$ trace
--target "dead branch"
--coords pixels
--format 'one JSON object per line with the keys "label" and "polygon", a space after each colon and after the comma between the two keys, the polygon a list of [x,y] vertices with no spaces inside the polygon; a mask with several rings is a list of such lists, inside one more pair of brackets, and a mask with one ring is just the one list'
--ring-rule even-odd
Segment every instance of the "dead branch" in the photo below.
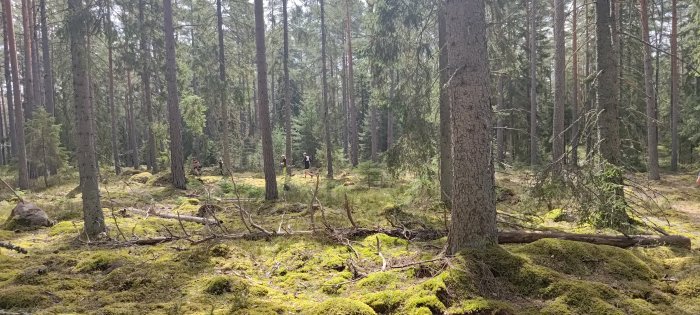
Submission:
{"label": "dead branch", "polygon": [[0,247],[15,251],[16,251],[23,254],[27,254],[28,252],[27,250],[19,246],[12,244],[8,242],[0,242]]}
{"label": "dead branch", "polygon": [[0,180],[4,185],[6,187],[17,197],[20,202],[24,203],[24,201],[22,197],[20,197],[18,193],[5,181],[1,178],[0,179]]}
{"label": "dead branch", "polygon": [[387,262],[384,256],[381,252],[381,246],[380,241],[378,236],[375,236],[376,240],[377,253],[380,257],[382,260],[382,264],[381,271],[385,271],[387,266]]}
{"label": "dead branch", "polygon": [[344,196],[345,200],[344,207],[346,211],[346,214],[353,228],[358,228],[358,226],[354,220],[352,214],[352,208],[349,202],[349,200],[346,192]]}
{"label": "dead branch", "polygon": [[318,173],[316,176],[316,182],[312,197],[309,203],[309,212],[312,231],[316,231],[314,215],[315,211],[313,207],[314,202],[317,198],[318,189],[320,180]]}
{"label": "dead branch", "polygon": [[217,225],[221,223],[221,222],[211,219],[199,217],[194,216],[176,215],[165,213],[161,213],[157,212],[151,208],[147,211],[129,207],[122,210],[142,215],[146,217],[151,215],[167,219],[172,219],[184,221],[193,222],[204,224]]}

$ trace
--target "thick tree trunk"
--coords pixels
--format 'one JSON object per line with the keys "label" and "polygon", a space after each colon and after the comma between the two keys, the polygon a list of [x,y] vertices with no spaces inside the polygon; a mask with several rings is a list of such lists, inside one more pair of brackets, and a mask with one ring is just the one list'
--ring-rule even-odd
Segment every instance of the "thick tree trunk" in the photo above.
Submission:
{"label": "thick tree trunk", "polygon": [[2,84],[0,84],[0,165],[7,165],[6,143],[7,135],[7,124],[5,118],[6,114],[5,109],[5,103],[4,98],[1,96],[4,95],[4,90]]}
{"label": "thick tree trunk", "polygon": [[612,45],[611,28],[611,13],[610,0],[596,0],[596,38],[597,48],[596,61],[599,74],[597,80],[597,102],[600,113],[598,120],[599,140],[600,154],[605,160],[614,165],[620,165],[621,161],[620,148],[620,141],[618,125],[619,114],[618,113],[617,93],[616,89],[617,85],[617,67],[614,52]]}
{"label": "thick tree trunk", "polygon": [[565,8],[564,0],[554,0],[554,39],[555,43],[554,66],[554,102],[552,138],[552,154],[553,172],[558,175],[561,171],[564,163],[565,155],[564,126],[565,122],[564,112],[566,99],[566,85],[565,72],[566,68],[565,57]]}
{"label": "thick tree trunk", "polygon": [[267,85],[267,68],[265,38],[265,26],[262,0],[255,0],[255,16],[256,56],[258,87],[258,115],[259,127],[262,139],[263,163],[265,178],[265,200],[274,200],[278,198],[277,185],[275,171],[275,165],[273,155],[268,96]]}
{"label": "thick tree trunk", "polygon": [[[660,180],[658,156],[658,133],[656,117],[656,92],[653,85],[653,78],[652,57],[650,45],[642,45],[644,58],[644,73],[646,109],[647,143],[648,179],[653,180]],[[642,33],[642,41],[650,41],[649,32],[648,5],[646,0],[640,0],[640,5]]]}
{"label": "thick tree trunk", "polygon": [[677,5],[677,0],[672,0],[671,2],[672,20],[670,45],[671,47],[671,111],[670,115],[671,119],[671,137],[672,141],[671,148],[671,171],[678,171],[679,144],[678,121],[679,117],[680,79],[678,63],[678,28]]}
{"label": "thick tree trunk", "polygon": [[[591,41],[590,33],[591,17],[590,1],[586,0],[585,3],[586,25],[585,36],[586,40],[585,49],[585,72],[586,82],[585,89],[586,87],[584,110],[586,115],[585,126],[589,126],[589,121],[591,118],[595,100],[593,86],[590,79],[591,71],[591,55],[592,55],[590,47]],[[586,160],[591,161],[595,153],[594,151],[593,144],[594,133],[589,128],[586,132],[585,142],[586,148]]]}
{"label": "thick tree trunk", "polygon": [[40,79],[41,75],[40,71],[39,60],[38,34],[36,28],[37,22],[35,16],[36,7],[35,6],[34,0],[28,0],[28,8],[30,28],[32,43],[32,78],[33,80],[32,85],[34,104],[34,110],[44,106],[44,97],[41,85],[42,80]]}
{"label": "thick tree trunk", "polygon": [[530,131],[530,166],[539,165],[538,143],[537,118],[537,73],[536,69],[537,63],[537,53],[536,36],[537,32],[536,27],[536,0],[531,0],[530,4],[529,21],[529,38],[530,60]]}
{"label": "thick tree trunk", "polygon": [[117,117],[114,99],[114,86],[113,63],[113,40],[112,33],[111,10],[111,1],[108,5],[107,13],[108,33],[107,38],[108,58],[109,97],[109,102],[111,122],[111,141],[113,157],[114,168],[117,175],[121,174],[121,168],[119,158],[119,152],[117,138],[118,129],[117,128]]}
{"label": "thick tree trunk", "polygon": [[49,38],[47,22],[46,7],[46,0],[40,0],[41,31],[42,35],[42,53],[44,73],[44,82],[45,104],[47,110],[53,117],[55,114],[55,109],[53,77],[49,45]]}
{"label": "thick tree trunk", "polygon": [[12,77],[12,81],[14,101],[14,112],[16,144],[16,151],[18,167],[18,185],[20,189],[25,190],[29,188],[29,182],[25,142],[24,119],[24,115],[20,90],[19,67],[17,60],[17,55],[13,25],[12,5],[10,0],[3,0],[4,7],[3,8],[5,20],[8,48]]}
{"label": "thick tree trunk", "polygon": [[145,109],[148,127],[146,128],[147,136],[146,161],[147,169],[152,171],[153,173],[157,173],[159,168],[156,158],[157,154],[156,148],[155,137],[153,127],[154,122],[152,108],[152,101],[150,75],[150,50],[148,46],[147,37],[148,32],[146,28],[145,13],[146,8],[145,0],[140,0],[139,3],[140,38],[139,47],[140,45],[142,67],[141,72],[141,77],[143,89],[142,96],[143,105]]}
{"label": "thick tree trunk", "polygon": [[460,174],[453,178],[452,212],[450,233],[448,237],[448,253],[453,254],[465,248],[478,248],[497,244],[497,239],[493,160],[491,154],[492,115],[489,100],[489,63],[487,49],[485,10],[485,3],[481,0],[447,0],[446,5],[446,27],[448,54],[448,70],[452,75],[448,89],[452,110],[453,174]]}
{"label": "thick tree trunk", "polygon": [[170,146],[170,162],[173,187],[180,189],[186,189],[186,182],[184,168],[184,157],[182,141],[182,119],[179,107],[179,100],[176,71],[175,44],[171,0],[163,0],[164,27],[165,47],[166,63],[167,101],[169,124]]}
{"label": "thick tree trunk", "polygon": [[342,113],[343,124],[342,137],[341,135],[344,154],[350,160],[349,133],[349,114],[348,105],[347,74],[347,57],[344,52],[341,59],[342,61],[341,77],[341,81]]}
{"label": "thick tree trunk", "polygon": [[[288,166],[292,163],[292,136],[291,121],[292,117],[291,100],[290,85],[289,68],[288,64],[289,60],[289,44],[288,25],[287,0],[282,0],[283,12],[283,61],[284,89],[283,93],[284,101],[284,117],[285,139],[285,156],[288,162]],[[291,167],[287,167],[287,174],[291,176]]]}
{"label": "thick tree trunk", "polygon": [[[10,150],[11,156],[15,156],[17,153],[17,149],[15,125],[14,103],[13,94],[13,81],[10,63],[9,43],[8,39],[11,35],[14,40],[14,34],[8,33],[8,21],[3,15],[3,41],[4,63],[4,71],[7,99],[7,106],[9,130],[10,146]],[[3,0],[3,12],[5,11],[4,7],[5,3]]]}
{"label": "thick tree trunk", "polygon": [[350,13],[350,0],[345,1],[346,9],[346,23],[345,27],[346,37],[346,51],[348,68],[347,69],[347,84],[349,119],[350,157],[352,167],[357,166],[359,162],[358,156],[359,146],[358,123],[358,110],[355,105],[354,98],[355,89],[354,88],[353,60],[352,37],[351,29],[352,25],[352,21]]}
{"label": "thick tree trunk", "polygon": [[100,199],[95,147],[95,131],[91,122],[95,117],[89,97],[89,77],[87,72],[88,54],[86,42],[88,27],[88,21],[86,17],[89,13],[83,6],[82,0],[68,0],[70,45],[74,102],[75,106],[77,141],[78,139],[77,153],[78,167],[80,175],[80,185],[82,194],[84,227],[84,232],[88,238],[94,240],[97,236],[106,231],[102,210],[100,204]]}
{"label": "thick tree trunk", "polygon": [[572,21],[572,95],[571,99],[572,105],[572,112],[571,141],[572,151],[570,164],[574,167],[578,166],[579,129],[579,101],[578,60],[578,13],[577,0],[573,0]]}
{"label": "thick tree trunk", "polygon": [[232,170],[231,145],[230,147],[231,142],[229,138],[231,133],[227,100],[227,84],[225,64],[224,44],[223,23],[221,0],[216,0],[217,12],[217,20],[218,46],[219,78],[219,90],[221,118],[222,123],[220,136],[221,140],[224,166],[226,170]]}
{"label": "thick tree trunk", "polygon": [[23,31],[24,57],[24,63],[23,82],[25,102],[24,105],[27,119],[31,119],[32,113],[34,109],[34,95],[33,82],[32,59],[32,39],[30,23],[30,10],[28,2],[31,0],[21,0],[22,10]]}
{"label": "thick tree trunk", "polygon": [[447,86],[450,74],[448,72],[448,52],[446,28],[446,10],[444,1],[441,1],[440,7],[438,13],[438,27],[439,57],[438,63],[439,71],[439,98],[440,132],[440,177],[441,199],[443,203],[449,207],[452,200],[453,177],[452,158],[452,140],[451,109]]}
{"label": "thick tree trunk", "polygon": [[326,40],[325,17],[325,9],[324,0],[320,0],[321,28],[321,45],[322,79],[322,95],[323,107],[324,133],[326,152],[327,178],[332,179],[334,175],[333,172],[333,148],[331,138],[330,120],[328,98],[327,66],[326,59],[327,59],[326,52]]}

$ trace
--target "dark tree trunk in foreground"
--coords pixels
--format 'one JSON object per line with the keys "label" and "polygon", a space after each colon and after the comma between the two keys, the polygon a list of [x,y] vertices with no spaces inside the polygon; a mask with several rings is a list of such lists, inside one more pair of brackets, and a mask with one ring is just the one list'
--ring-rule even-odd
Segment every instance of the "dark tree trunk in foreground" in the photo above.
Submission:
{"label": "dark tree trunk in foreground", "polygon": [[554,79],[555,83],[554,92],[554,102],[552,142],[552,154],[553,172],[558,175],[561,171],[564,163],[565,152],[564,131],[565,118],[564,114],[566,94],[565,70],[566,66],[565,61],[565,31],[564,27],[565,21],[565,7],[564,0],[554,0],[554,36],[555,46]]}
{"label": "dark tree trunk in foreground", "polygon": [[494,186],[494,172],[491,153],[491,109],[489,101],[489,73],[486,32],[485,5],[483,0],[447,0],[446,5],[446,25],[449,73],[453,74],[449,84],[448,91],[452,107],[453,174],[460,174],[453,179],[452,214],[450,232],[448,239],[448,253],[453,254],[465,248],[479,248],[497,244],[498,240],[496,217]]}
{"label": "dark tree trunk in foreground", "polygon": [[32,37],[30,23],[30,15],[29,0],[22,0],[23,41],[24,47],[24,62],[23,83],[25,102],[25,112],[28,119],[30,118],[34,109],[34,103],[35,99],[33,83],[32,58]]}
{"label": "dark tree trunk in foreground", "polygon": [[350,12],[350,0],[346,0],[345,4],[346,6],[346,43],[347,67],[347,86],[348,102],[349,118],[350,158],[352,166],[357,166],[359,162],[358,157],[359,144],[358,125],[358,112],[354,100],[354,91],[353,56],[351,27],[352,23]]}
{"label": "dark tree trunk in foreground", "polygon": [[255,27],[256,55],[258,91],[258,100],[257,104],[258,112],[259,129],[262,137],[263,164],[265,177],[265,200],[275,200],[278,196],[275,170],[275,166],[272,149],[272,141],[270,123],[269,107],[267,85],[267,69],[265,39],[265,26],[262,0],[255,0]]}
{"label": "dark tree trunk in foreground", "polygon": [[438,28],[439,53],[439,89],[440,93],[439,98],[440,128],[440,177],[441,199],[448,207],[451,203],[452,189],[452,150],[451,127],[451,108],[446,84],[449,78],[449,74],[447,70],[448,64],[448,49],[446,39],[446,14],[444,1],[441,1],[441,6],[438,12]]}
{"label": "dark tree trunk in foreground", "polygon": [[87,22],[89,13],[83,6],[82,0],[68,0],[69,20],[69,29],[74,102],[75,106],[77,141],[77,157],[80,176],[80,185],[82,194],[84,225],[84,232],[89,239],[94,239],[100,234],[106,231],[103,215],[100,203],[99,187],[95,148],[95,131],[91,122],[95,118],[89,96],[87,67],[88,59],[86,40],[88,28]]}
{"label": "dark tree trunk in foreground", "polygon": [[[7,106],[10,142],[11,148],[10,147],[11,156],[15,156],[17,154],[17,150],[15,126],[15,121],[13,91],[13,79],[11,71],[9,45],[8,39],[11,35],[14,41],[14,34],[8,32],[8,27],[12,28],[8,24],[8,20],[4,14],[3,16],[3,41],[4,63],[4,71],[7,99]],[[2,0],[3,12],[5,11],[5,2]]]}
{"label": "dark tree trunk in foreground", "polygon": [[[287,4],[288,0],[282,0],[283,10],[283,63],[284,89],[283,93],[284,103],[284,117],[285,139],[285,155],[289,166],[292,161],[292,136],[291,123],[292,115],[291,102],[290,83],[288,62],[289,58],[289,46],[288,23]],[[291,167],[286,167],[287,174],[291,176]]]}
{"label": "dark tree trunk in foreground", "polygon": [[333,149],[331,140],[330,121],[329,116],[328,93],[326,54],[326,41],[325,18],[325,11],[324,0],[320,0],[321,26],[321,42],[322,76],[322,91],[323,111],[324,127],[325,131],[324,133],[326,152],[327,178],[332,179],[333,177],[333,160],[332,153]]}
{"label": "dark tree trunk in foreground", "polygon": [[618,125],[619,121],[616,86],[617,88],[617,66],[612,45],[611,28],[611,13],[610,0],[596,0],[596,32],[597,54],[596,56],[597,68],[600,73],[597,79],[597,102],[600,113],[598,120],[600,154],[609,163],[615,165],[620,165],[621,160],[620,151],[620,141]]}
{"label": "dark tree trunk in foreground", "polygon": [[113,157],[114,168],[117,175],[121,173],[121,170],[119,158],[119,152],[117,138],[117,132],[118,132],[116,120],[116,109],[114,99],[114,86],[113,63],[113,40],[112,33],[111,10],[111,3],[109,3],[107,11],[108,35],[107,34],[108,62],[109,96],[109,104],[111,120],[111,141]]}
{"label": "dark tree trunk in foreground", "polygon": [[677,4],[677,0],[671,0],[672,22],[672,26],[670,43],[671,49],[671,122],[671,137],[672,141],[671,148],[671,171],[678,171],[678,159],[680,150],[679,145],[678,120],[679,118],[680,77],[678,63],[678,27]]}
{"label": "dark tree trunk in foreground", "polygon": [[533,166],[539,164],[538,148],[537,113],[537,78],[536,67],[537,63],[536,30],[536,0],[531,0],[530,4],[529,21],[529,37],[530,59],[530,128],[530,165]]}
{"label": "dark tree trunk in foreground", "polygon": [[40,14],[41,22],[42,44],[42,53],[44,73],[45,106],[48,113],[53,116],[55,115],[54,88],[53,77],[50,55],[48,31],[46,11],[46,0],[40,0]]}
{"label": "dark tree trunk in foreground", "polygon": [[[647,141],[647,146],[648,178],[651,180],[660,180],[658,154],[658,133],[656,117],[656,92],[653,85],[653,75],[651,47],[648,45],[642,45],[644,58],[644,73],[646,109]],[[646,0],[640,0],[640,5],[642,33],[642,41],[650,41],[649,32],[648,5]]]}
{"label": "dark tree trunk in foreground", "polygon": [[23,109],[20,90],[19,67],[17,60],[17,54],[12,16],[11,0],[3,0],[4,8],[4,13],[9,54],[12,77],[12,81],[14,101],[14,111],[16,146],[16,151],[18,167],[18,185],[20,189],[25,190],[29,188],[29,182],[25,142],[24,119]]}
{"label": "dark tree trunk in foreground", "polygon": [[179,105],[176,70],[175,46],[171,0],[163,0],[164,27],[165,47],[166,62],[167,102],[169,124],[170,146],[170,162],[173,187],[180,189],[186,189],[186,184],[184,168],[184,157],[182,141],[182,117],[179,109]]}
{"label": "dark tree trunk in foreground", "polygon": [[141,72],[141,77],[143,88],[142,96],[143,105],[145,109],[147,123],[148,125],[146,129],[147,137],[146,160],[147,168],[154,173],[158,172],[158,165],[156,159],[156,146],[153,128],[154,119],[153,118],[151,99],[152,100],[150,78],[150,50],[147,41],[147,33],[145,17],[145,0],[140,0],[139,4],[140,38],[139,47],[140,45],[142,67]]}
{"label": "dark tree trunk in foreground", "polygon": [[578,20],[577,22],[578,15],[577,0],[573,0],[572,21],[572,95],[571,99],[572,105],[572,111],[571,142],[572,149],[571,156],[571,164],[574,168],[578,166],[579,127],[579,100],[578,63]]}
{"label": "dark tree trunk in foreground", "polygon": [[217,22],[218,44],[219,80],[220,85],[219,90],[221,117],[222,124],[220,133],[222,148],[224,168],[227,170],[232,170],[232,164],[230,140],[231,131],[229,118],[229,114],[227,100],[227,94],[230,92],[227,90],[224,45],[223,21],[221,0],[216,0],[217,12]]}

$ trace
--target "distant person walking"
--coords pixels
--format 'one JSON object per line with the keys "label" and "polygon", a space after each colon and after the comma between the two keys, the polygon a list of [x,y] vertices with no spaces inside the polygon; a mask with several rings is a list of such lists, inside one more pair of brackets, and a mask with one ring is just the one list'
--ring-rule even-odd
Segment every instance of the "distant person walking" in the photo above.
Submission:
{"label": "distant person walking", "polygon": [[305,152],[303,154],[304,172],[304,177],[306,177],[309,172],[309,171],[311,164],[310,156]]}
{"label": "distant person walking", "polygon": [[287,165],[287,159],[285,155],[281,155],[281,159],[280,166],[282,171],[286,171]]}

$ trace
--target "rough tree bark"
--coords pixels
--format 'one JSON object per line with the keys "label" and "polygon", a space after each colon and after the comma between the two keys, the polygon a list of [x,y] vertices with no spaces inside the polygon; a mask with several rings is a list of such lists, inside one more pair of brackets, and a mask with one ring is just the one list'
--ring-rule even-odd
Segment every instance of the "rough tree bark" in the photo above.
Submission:
{"label": "rough tree bark", "polygon": [[278,198],[278,195],[274,161],[272,149],[272,141],[270,123],[267,80],[267,69],[265,39],[265,26],[262,0],[255,0],[255,26],[256,56],[258,88],[258,103],[257,101],[259,128],[262,139],[263,166],[265,177],[265,200],[274,200]]}
{"label": "rough tree bark", "polygon": [[167,102],[169,124],[170,146],[170,162],[172,179],[172,183],[175,188],[182,189],[186,189],[186,182],[184,168],[184,157],[182,141],[182,119],[179,107],[179,98],[178,94],[175,51],[175,44],[171,0],[163,0],[164,28],[166,64]]}
{"label": "rough tree bark", "polygon": [[579,99],[578,62],[578,13],[577,0],[573,0],[572,21],[572,96],[571,100],[572,104],[572,116],[571,139],[572,152],[571,153],[571,164],[574,168],[578,166],[579,129]]}
{"label": "rough tree bark", "polygon": [[499,73],[497,81],[497,102],[496,107],[498,113],[496,119],[496,164],[501,166],[504,161],[505,157],[505,140],[504,129],[505,121],[503,116],[504,106],[504,75]]}
{"label": "rough tree bark", "polygon": [[[17,154],[17,150],[15,126],[13,90],[13,81],[10,62],[9,44],[8,39],[11,35],[14,40],[14,36],[12,33],[8,33],[8,26],[6,17],[3,14],[3,42],[4,64],[4,72],[7,97],[8,125],[9,123],[10,150],[11,156],[15,156]],[[5,11],[5,2],[2,0],[3,12]]]}
{"label": "rough tree bark", "polygon": [[46,109],[52,116],[55,115],[55,109],[53,77],[49,45],[49,36],[47,23],[46,6],[46,0],[40,0],[40,16],[41,22],[42,44],[42,53],[44,73],[44,81],[45,103]]}
{"label": "rough tree bark", "polygon": [[671,137],[672,141],[671,148],[671,171],[678,171],[679,144],[678,123],[679,116],[680,78],[678,66],[678,27],[677,4],[677,0],[671,0],[672,21],[670,42],[671,50],[671,123]]}
{"label": "rough tree bark", "polygon": [[323,106],[324,134],[326,151],[327,178],[332,179],[334,175],[333,172],[333,155],[332,151],[333,151],[330,126],[331,122],[329,118],[328,91],[326,55],[326,40],[325,17],[325,9],[324,0],[320,0],[321,28],[321,46],[322,80],[322,96]]}
{"label": "rough tree bark", "polygon": [[[649,45],[642,45],[644,58],[644,73],[646,109],[647,143],[648,179],[653,180],[660,180],[658,154],[658,133],[656,117],[656,92],[653,85],[653,74],[651,48]],[[640,5],[642,33],[642,40],[646,41],[650,41],[649,32],[648,5],[646,0],[640,0]]]}
{"label": "rough tree bark", "polygon": [[14,111],[16,146],[16,151],[18,167],[18,185],[20,189],[24,190],[29,188],[29,183],[27,162],[25,141],[24,120],[24,115],[20,90],[19,67],[17,60],[17,55],[13,24],[12,5],[10,0],[3,0],[4,7],[3,8],[5,20],[8,48],[12,77],[12,84],[14,100]]}
{"label": "rough tree bark", "polygon": [[531,0],[530,4],[529,21],[529,38],[530,60],[530,130],[530,165],[533,166],[539,164],[538,148],[537,113],[537,75],[536,68],[537,64],[536,25],[536,0]]}
{"label": "rough tree bark", "polygon": [[565,7],[564,0],[554,0],[554,39],[555,43],[554,66],[554,102],[552,140],[552,153],[553,173],[560,174],[564,163],[565,153],[564,130],[565,119],[564,114],[566,96],[565,61],[565,31],[564,27],[565,21]]}
{"label": "rough tree bark", "polygon": [[108,64],[109,94],[109,104],[111,120],[111,142],[113,157],[114,168],[117,175],[121,174],[121,169],[119,159],[117,136],[118,128],[117,130],[116,115],[116,109],[114,99],[114,86],[113,63],[113,45],[111,13],[111,9],[112,3],[109,1],[107,11],[107,22],[108,26],[107,31]]}
{"label": "rough tree bark", "polygon": [[284,117],[285,139],[285,156],[288,162],[287,174],[291,176],[291,167],[289,167],[292,161],[292,141],[291,118],[292,114],[291,103],[290,82],[288,62],[289,60],[289,46],[288,23],[287,4],[288,0],[282,0],[283,12],[283,63],[284,89],[283,93],[284,101]]}
{"label": "rough tree bark", "polygon": [[222,14],[222,7],[221,0],[216,0],[218,44],[219,80],[220,85],[219,90],[221,118],[221,122],[222,122],[220,135],[221,139],[224,166],[227,170],[231,170],[232,164],[230,140],[231,131],[229,119],[229,114],[227,100],[227,92],[224,46],[223,19]]}
{"label": "rough tree bark", "polygon": [[103,214],[100,204],[99,186],[95,150],[95,131],[91,122],[95,119],[89,97],[88,86],[89,82],[87,70],[88,56],[86,40],[90,12],[84,8],[82,0],[68,0],[69,22],[69,30],[73,88],[73,92],[76,120],[76,128],[78,144],[77,149],[77,157],[80,176],[80,186],[82,194],[84,226],[84,232],[89,239],[94,239],[106,230]]}
{"label": "rough tree bark", "polygon": [[446,12],[444,0],[441,4],[438,14],[438,39],[440,52],[439,53],[439,87],[440,91],[439,100],[440,128],[440,177],[441,199],[448,207],[451,203],[452,193],[452,149],[451,126],[451,108],[447,91],[447,83],[449,78],[449,74],[447,70],[448,64],[448,53],[446,27]]}
{"label": "rough tree bark", "polygon": [[601,112],[598,119],[599,141],[600,154],[605,160],[614,165],[620,165],[621,160],[620,151],[620,141],[618,125],[618,120],[619,116],[618,111],[616,84],[618,75],[616,62],[612,45],[611,28],[611,13],[610,0],[598,0],[595,2],[596,8],[596,41],[597,45],[596,54],[597,69],[600,73],[597,79],[597,97],[598,110]]}
{"label": "rough tree bark", "polygon": [[141,54],[142,69],[141,70],[141,79],[143,87],[142,99],[145,110],[147,123],[148,125],[146,129],[147,137],[147,142],[146,159],[147,169],[152,171],[154,173],[158,172],[159,167],[156,158],[156,148],[155,137],[153,127],[154,122],[152,108],[152,101],[150,75],[150,50],[148,46],[148,31],[146,27],[145,14],[146,7],[145,0],[140,0],[139,4],[140,38],[139,43]]}
{"label": "rough tree bark", "polygon": [[452,212],[450,233],[448,237],[448,253],[453,254],[465,248],[476,248],[496,245],[498,241],[494,187],[494,172],[491,152],[491,108],[489,102],[489,63],[487,51],[485,4],[483,0],[447,0],[446,5],[446,25],[448,56],[448,71],[452,74],[448,89],[452,110],[453,174],[460,174],[453,178]]}
{"label": "rough tree bark", "polygon": [[23,27],[24,61],[23,83],[25,102],[24,106],[27,119],[30,119],[34,108],[34,93],[33,82],[32,59],[32,36],[30,24],[30,15],[29,0],[22,0],[22,15]]}
{"label": "rough tree bark", "polygon": [[354,98],[354,92],[353,56],[352,39],[351,29],[352,23],[350,12],[350,0],[345,1],[346,9],[346,26],[345,24],[346,42],[347,68],[347,90],[348,98],[350,145],[350,157],[352,166],[357,166],[359,162],[358,157],[359,146],[358,123],[358,111],[355,105]]}
{"label": "rough tree bark", "polygon": [[136,132],[134,111],[133,100],[133,90],[131,80],[131,71],[129,68],[126,72],[127,81],[126,110],[128,114],[127,120],[128,131],[129,135],[128,135],[130,147],[132,158],[131,162],[134,169],[139,169],[140,167],[139,153]]}

